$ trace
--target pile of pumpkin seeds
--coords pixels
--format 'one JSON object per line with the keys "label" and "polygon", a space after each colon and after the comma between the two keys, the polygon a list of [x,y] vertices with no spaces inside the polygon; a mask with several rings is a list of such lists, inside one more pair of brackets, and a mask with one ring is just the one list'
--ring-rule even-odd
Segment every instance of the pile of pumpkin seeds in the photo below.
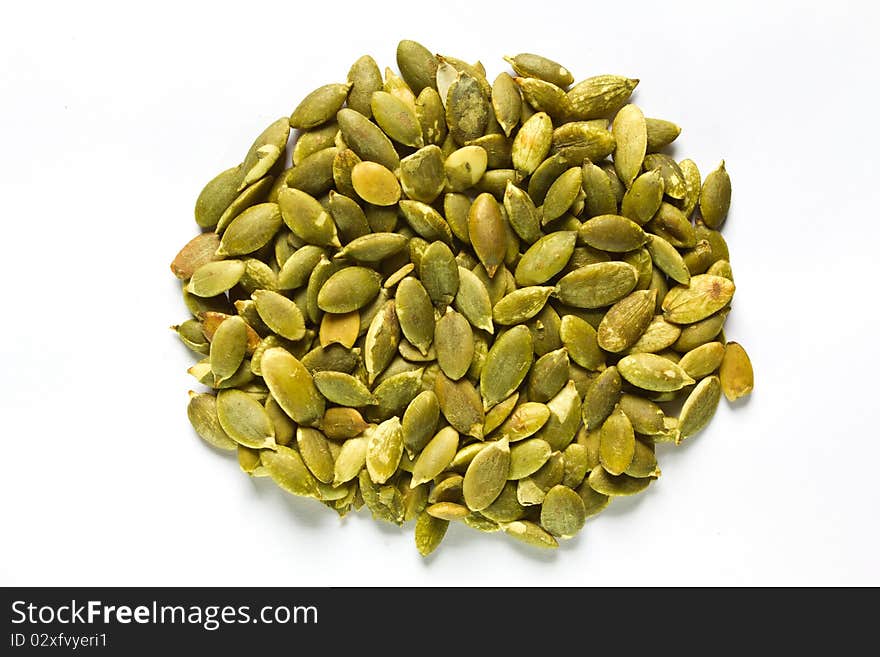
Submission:
{"label": "pile of pumpkin seeds", "polygon": [[728,213],[732,186],[723,162],[703,179],[692,160],[677,161],[663,151],[681,132],[674,122],[646,117],[629,99],[639,80],[603,74],[576,83],[568,68],[534,53],[505,58],[512,68],[489,83],[483,65],[433,53],[414,41],[401,41],[397,50],[398,75],[364,55],[351,66],[346,81],[321,86],[258,136],[243,160],[209,181],[196,201],[195,219],[202,231],[183,248],[171,264],[192,317],[173,329],[200,360],[188,370],[209,391],[190,393],[188,416],[198,435],[218,449],[236,451],[241,469],[253,476],[268,476],[289,493],[316,498],[342,515],[365,505],[376,519],[399,524],[414,520],[416,548],[425,556],[437,548],[452,520],[486,532],[500,531],[534,546],[549,547],[576,534],[615,497],[640,493],[659,477],[655,443],[681,441],[701,431],[714,414],[722,393],[732,401],[751,392],[752,366],[742,346],[726,340],[722,331],[735,289],[727,246],[720,231]]}

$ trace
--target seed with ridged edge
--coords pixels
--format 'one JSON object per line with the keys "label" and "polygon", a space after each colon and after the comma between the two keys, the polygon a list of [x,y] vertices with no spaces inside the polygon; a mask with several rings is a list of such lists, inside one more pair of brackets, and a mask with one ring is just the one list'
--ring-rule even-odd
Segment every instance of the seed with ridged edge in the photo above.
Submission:
{"label": "seed with ridged edge", "polygon": [[511,153],[514,168],[524,176],[532,174],[545,159],[550,149],[552,143],[553,125],[549,115],[544,112],[538,112],[529,118],[520,128],[513,141]]}
{"label": "seed with ridged edge", "polygon": [[579,241],[597,249],[614,253],[622,253],[638,249],[646,243],[647,239],[646,235],[640,226],[631,220],[619,215],[600,215],[583,223],[578,233]]}
{"label": "seed with ridged edge", "polygon": [[240,316],[229,316],[221,322],[212,336],[209,354],[210,364],[216,385],[233,376],[239,368],[246,354],[248,337],[246,324]]}
{"label": "seed with ridged edge", "polygon": [[669,392],[679,390],[685,386],[693,384],[694,380],[676,363],[659,355],[648,353],[641,353],[627,356],[620,360],[617,365],[620,375],[631,384],[643,389],[658,392]]}
{"label": "seed with ridged edge", "polygon": [[290,116],[289,123],[291,127],[301,130],[306,130],[320,125],[334,117],[346,100],[351,85],[335,83],[322,86],[312,92],[303,99]]}
{"label": "seed with ridged edge", "polygon": [[483,426],[485,419],[484,411],[479,392],[467,378],[463,378],[457,381],[451,381],[442,371],[437,374],[434,385],[434,389],[441,411],[448,422],[459,432],[479,439],[483,439]]}
{"label": "seed with ridged edge", "polygon": [[393,173],[383,166],[374,162],[365,161],[355,165],[351,173],[352,184],[359,197],[371,204],[381,206],[390,206],[396,204],[400,198],[401,194],[400,186],[397,179]]}
{"label": "seed with ridged edge", "polygon": [[225,260],[205,263],[195,270],[187,286],[187,290],[195,296],[205,298],[214,297],[234,287],[241,279],[245,271],[246,264],[239,260]]}
{"label": "seed with ridged edge", "polygon": [[284,222],[294,234],[306,243],[321,246],[340,246],[336,228],[330,216],[316,199],[302,190],[290,188],[285,188],[279,193],[278,202]]}
{"label": "seed with ridged edge", "polygon": [[622,387],[622,382],[617,367],[613,366],[602,371],[589,387],[584,397],[582,409],[582,417],[584,424],[588,430],[598,429],[612,411],[620,398]]}
{"label": "seed with ridged edge", "polygon": [[490,443],[475,456],[465,472],[462,491],[465,503],[472,511],[479,511],[491,505],[499,495],[506,484],[510,463],[510,451],[507,439],[502,439]]}
{"label": "seed with ridged edge", "polygon": [[630,187],[642,168],[647,146],[647,131],[645,118],[641,110],[635,105],[630,104],[623,107],[614,118],[612,129],[616,145],[613,158],[616,172],[626,188]]}
{"label": "seed with ridged edge", "polygon": [[320,288],[317,299],[318,307],[326,312],[341,314],[351,312],[367,306],[377,295],[381,287],[381,276],[373,270],[363,267],[347,267],[332,274]]}
{"label": "seed with ridged edge", "polygon": [[719,371],[720,382],[724,393],[729,402],[747,395],[752,391],[754,384],[754,377],[752,365],[748,354],[740,344],[735,342],[728,342],[726,347]]}
{"label": "seed with ridged edge", "polygon": [[554,288],[547,286],[528,286],[516,290],[506,295],[496,303],[493,309],[493,320],[499,325],[510,325],[523,323],[538,314],[544,307]]}
{"label": "seed with ridged edge", "polygon": [[261,452],[261,461],[266,470],[279,487],[295,495],[313,497],[318,497],[317,481],[305,465],[299,453],[288,447],[278,446],[276,451]]}
{"label": "seed with ridged edge", "polygon": [[638,282],[638,273],[635,267],[625,262],[614,261],[595,263],[581,267],[561,278],[557,283],[554,295],[566,305],[581,308],[599,308],[613,304],[631,292]]}
{"label": "seed with ridged edge", "polygon": [[252,295],[257,311],[262,319],[271,330],[280,336],[293,341],[301,339],[305,334],[305,325],[302,313],[297,305],[292,301],[279,293],[268,290],[256,290]]}
{"label": "seed with ridged edge", "polygon": [[701,380],[689,394],[682,407],[679,419],[677,442],[694,435],[703,429],[709,422],[715,414],[722,392],[721,383],[718,376],[710,376]]}
{"label": "seed with ridged edge", "polygon": [[374,399],[370,391],[360,379],[344,372],[330,371],[314,372],[313,378],[315,385],[324,397],[330,402],[344,406],[361,407],[373,403]]}
{"label": "seed with ridged edge", "polygon": [[367,436],[368,440],[366,466],[372,481],[377,484],[385,483],[396,471],[403,452],[403,436],[400,422],[397,417],[392,417],[372,429]]}
{"label": "seed with ridged edge", "polygon": [[236,450],[238,444],[224,431],[219,421],[217,412],[216,399],[214,395],[203,393],[197,393],[190,391],[190,399],[187,410],[189,420],[198,435],[206,442],[214,447],[224,450]]}
{"label": "seed with ridged edge", "polygon": [[283,348],[275,347],[264,352],[261,361],[262,375],[272,395],[287,415],[298,424],[308,426],[317,423],[324,412],[324,400],[315,386],[311,374],[301,362]]}
{"label": "seed with ridged edge", "polygon": [[468,229],[470,241],[475,252],[480,261],[484,266],[490,278],[494,277],[495,273],[504,260],[506,252],[506,230],[499,205],[493,196],[487,193],[482,193],[476,197],[471,206],[468,216]]}
{"label": "seed with ridged edge", "polygon": [[480,390],[487,410],[510,395],[522,383],[530,368],[533,360],[532,339],[528,326],[519,325],[510,329],[494,342],[488,353],[480,377]]}
{"label": "seed with ridged edge", "polygon": [[723,159],[718,167],[707,175],[702,187],[699,200],[700,210],[704,222],[709,228],[717,229],[725,220],[729,210],[731,195],[731,185],[730,178],[726,170]]}
{"label": "seed with ridged edge", "polygon": [[450,310],[437,321],[434,334],[434,344],[436,351],[438,364],[445,374],[452,380],[458,380],[466,374],[471,364],[474,353],[474,340],[472,328],[463,315]]}
{"label": "seed with ridged edge", "polygon": [[671,322],[679,324],[691,324],[709,317],[729,304],[735,292],[735,285],[731,280],[718,276],[703,274],[692,277],[689,286],[678,286],[670,290],[664,299],[662,306],[666,319]]}
{"label": "seed with ridged edge", "polygon": [[538,525],[532,522],[525,520],[519,520],[502,525],[504,530],[509,536],[534,547],[545,548],[554,548],[558,547],[558,543],[553,536]]}
{"label": "seed with ridged edge", "polygon": [[274,426],[262,405],[247,393],[236,389],[226,389],[218,392],[217,399],[217,412],[219,423],[228,436],[242,445],[256,449],[276,449]]}
{"label": "seed with ridged edge", "polygon": [[651,323],[654,313],[656,294],[655,290],[641,290],[632,293],[612,306],[606,313],[599,325],[597,332],[598,345],[607,351],[614,353],[619,353],[633,346],[639,339]]}
{"label": "seed with ridged edge", "polygon": [[600,435],[599,456],[602,467],[611,474],[618,475],[626,471],[629,467],[633,460],[635,451],[635,437],[633,428],[628,418],[618,406],[602,424]]}
{"label": "seed with ridged edge", "polygon": [[429,481],[446,470],[452,461],[458,449],[459,435],[453,427],[445,427],[438,432],[428,443],[414,463],[411,486],[417,486]]}
{"label": "seed with ridged edge", "polygon": [[541,524],[550,534],[563,538],[570,538],[577,534],[583,527],[587,518],[586,508],[582,499],[575,491],[565,485],[557,485],[550,489],[545,496],[541,510]]}

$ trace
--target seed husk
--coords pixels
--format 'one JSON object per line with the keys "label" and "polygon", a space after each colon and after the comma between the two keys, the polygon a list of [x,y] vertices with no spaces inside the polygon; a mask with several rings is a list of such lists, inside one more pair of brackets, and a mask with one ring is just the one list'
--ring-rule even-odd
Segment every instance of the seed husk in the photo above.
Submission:
{"label": "seed husk", "polygon": [[752,365],[749,356],[741,345],[736,342],[727,342],[719,372],[721,386],[726,398],[731,402],[751,393],[754,385],[754,377]]}
{"label": "seed husk", "polygon": [[468,466],[464,476],[462,492],[464,500],[468,508],[474,511],[480,511],[486,508],[498,498],[506,483],[510,465],[510,451],[508,442],[505,438],[490,443],[476,455]]}

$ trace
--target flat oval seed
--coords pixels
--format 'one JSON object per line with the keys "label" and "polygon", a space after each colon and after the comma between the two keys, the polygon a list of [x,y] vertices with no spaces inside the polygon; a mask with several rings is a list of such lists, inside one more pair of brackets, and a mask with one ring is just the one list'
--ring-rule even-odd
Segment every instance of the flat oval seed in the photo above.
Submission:
{"label": "flat oval seed", "polygon": [[654,118],[646,118],[647,140],[647,146],[648,152],[655,152],[672,143],[680,134],[681,128],[673,122]]}
{"label": "flat oval seed", "polygon": [[557,178],[547,191],[542,208],[542,224],[545,225],[562,216],[570,209],[578,196],[582,191],[582,167],[571,167]]}
{"label": "flat oval seed", "polygon": [[367,443],[367,439],[363,437],[356,437],[348,439],[344,442],[334,463],[334,474],[333,485],[336,486],[354,479],[366,464]]}
{"label": "flat oval seed", "polygon": [[410,40],[401,40],[398,44],[396,52],[396,60],[402,76],[414,93],[419,94],[425,87],[436,88],[436,75],[438,64],[436,57],[426,48],[418,42]]}
{"label": "flat oval seed", "polygon": [[393,173],[383,166],[374,162],[365,161],[355,165],[351,173],[351,179],[355,190],[360,198],[371,204],[381,206],[390,206],[396,204],[400,198],[401,192],[399,183]]}
{"label": "flat oval seed", "polygon": [[469,145],[458,149],[449,154],[444,163],[444,168],[449,188],[453,192],[462,192],[474,186],[481,178],[487,169],[488,161],[488,155],[485,149],[476,145]]}
{"label": "flat oval seed", "polygon": [[458,381],[452,381],[441,372],[437,374],[434,385],[434,391],[438,400],[439,406],[446,420],[459,432],[479,439],[483,439],[483,427],[485,416],[479,393],[471,382],[467,378],[463,378]]}
{"label": "flat oval seed", "polygon": [[502,525],[505,533],[518,540],[532,546],[542,548],[557,548],[558,544],[554,537],[543,529],[538,525],[532,522],[524,520],[519,520]]}
{"label": "flat oval seed", "polygon": [[650,170],[637,177],[624,195],[621,205],[621,214],[643,227],[657,212],[662,202],[664,189],[664,181],[658,170]]}
{"label": "flat oval seed", "polygon": [[653,263],[667,275],[675,281],[684,285],[688,285],[691,277],[689,270],[679,251],[663,238],[656,235],[649,235],[646,247],[651,256]]}
{"label": "flat oval seed", "polygon": [[269,290],[257,290],[252,295],[257,311],[261,318],[272,331],[287,339],[295,341],[305,337],[305,324],[303,316],[299,308],[294,302],[280,294]]}
{"label": "flat oval seed", "polygon": [[300,288],[308,282],[308,278],[323,256],[326,256],[325,250],[318,246],[306,244],[295,251],[285,260],[277,277],[278,290],[291,290]]}
{"label": "flat oval seed", "polygon": [[694,435],[703,429],[709,422],[715,414],[721,395],[722,390],[719,376],[710,376],[701,380],[690,393],[684,403],[679,417],[677,442]]}
{"label": "flat oval seed", "polygon": [[506,232],[500,208],[496,200],[489,193],[482,193],[476,197],[471,206],[468,217],[468,228],[469,238],[476,254],[485,268],[490,278],[494,277],[495,273],[504,260],[506,252]]}
{"label": "flat oval seed", "polygon": [[644,162],[644,169],[647,171],[654,169],[658,169],[664,180],[664,190],[666,195],[674,199],[683,199],[687,193],[687,185],[683,174],[680,168],[673,158],[668,155],[659,153],[646,155]]}
{"label": "flat oval seed", "polygon": [[375,380],[389,364],[397,352],[400,339],[400,325],[397,317],[395,301],[391,300],[386,302],[372,320],[366,334],[364,346],[364,362],[368,377],[368,382],[371,386]]}
{"label": "flat oval seed", "polygon": [[194,272],[202,265],[220,259],[216,254],[220,241],[218,235],[213,232],[206,232],[198,235],[187,243],[171,263],[171,270],[178,279],[185,280],[191,278]]}
{"label": "flat oval seed", "polygon": [[296,432],[297,446],[301,456],[306,466],[318,480],[324,483],[329,483],[333,481],[335,464],[326,438],[319,430],[306,427],[298,427]]}
{"label": "flat oval seed", "polygon": [[707,343],[687,352],[678,363],[686,373],[695,380],[701,379],[716,371],[722,363],[725,352],[725,345],[718,341]]}
{"label": "flat oval seed", "polygon": [[425,251],[419,265],[419,275],[422,283],[433,303],[443,308],[452,302],[459,288],[459,275],[458,266],[452,252],[445,243],[437,241],[432,243]]}
{"label": "flat oval seed", "polygon": [[676,207],[669,203],[661,202],[659,209],[646,228],[655,234],[663,238],[677,248],[693,248],[696,244],[697,239],[695,230],[689,219]]}
{"label": "flat oval seed", "polygon": [[625,104],[640,81],[616,75],[598,75],[579,82],[566,93],[571,117],[580,120],[606,117],[612,115]]}
{"label": "flat oval seed", "polygon": [[620,398],[622,387],[622,382],[617,367],[613,366],[606,369],[593,381],[584,397],[582,409],[582,418],[585,426],[590,431],[599,428],[612,411]]}
{"label": "flat oval seed", "polygon": [[502,72],[493,83],[491,97],[491,101],[495,116],[505,135],[509,137],[513,130],[519,122],[522,109],[522,99],[514,80],[509,74]]}
{"label": "flat oval seed", "polygon": [[498,498],[506,483],[510,465],[510,451],[507,439],[502,439],[490,443],[475,456],[468,467],[464,477],[462,492],[467,507],[474,511],[479,511],[487,507]]}
{"label": "flat oval seed", "polygon": [[430,481],[448,468],[458,450],[459,440],[459,433],[453,427],[446,427],[438,432],[428,443],[422,451],[414,465],[411,486],[417,486]]}
{"label": "flat oval seed", "polygon": [[696,163],[689,159],[685,159],[678,163],[684,177],[686,188],[686,193],[684,197],[680,202],[680,208],[685,217],[690,218],[699,201],[701,190],[701,175]]}
{"label": "flat oval seed", "polygon": [[432,144],[421,149],[409,156],[402,159],[400,165],[400,179],[403,190],[409,198],[426,203],[432,203],[440,194],[443,190],[446,182],[446,176],[442,151],[438,146]]}
{"label": "flat oval seed", "polygon": [[576,443],[572,443],[563,451],[564,471],[563,485],[573,489],[578,487],[582,483],[590,468],[589,457],[586,446]]}
{"label": "flat oval seed", "polygon": [[740,344],[735,342],[729,342],[726,346],[723,359],[721,363],[719,373],[721,385],[726,398],[731,402],[749,394],[752,390],[754,385],[754,377],[752,365],[748,354]]}
{"label": "flat oval seed", "polygon": [[416,521],[415,532],[415,541],[417,549],[422,556],[427,556],[433,552],[439,545],[442,541],[448,528],[449,522],[450,521],[435,517],[425,511],[419,514]]}
{"label": "flat oval seed", "polygon": [[201,228],[213,229],[217,224],[220,217],[226,209],[235,199],[239,193],[238,186],[241,180],[241,172],[238,165],[222,172],[209,181],[199,195],[195,205],[195,221]]}
{"label": "flat oval seed", "polygon": [[405,146],[419,148],[424,145],[421,126],[415,111],[416,107],[385,91],[375,91],[371,100],[371,108],[373,117],[382,130],[395,141]]}
{"label": "flat oval seed", "polygon": [[279,487],[295,495],[311,497],[318,497],[317,481],[305,465],[299,453],[289,447],[279,446],[276,451],[266,451],[261,453],[261,462],[270,476]]}
{"label": "flat oval seed", "polygon": [[235,286],[244,275],[246,264],[241,260],[224,260],[205,263],[194,272],[187,286],[187,290],[192,294],[198,297],[207,298],[214,297],[223,293]]}
{"label": "flat oval seed", "polygon": [[238,316],[231,316],[222,321],[212,336],[209,354],[211,369],[216,384],[228,379],[234,375],[241,365],[246,353],[248,340],[247,327],[243,319]]}
{"label": "flat oval seed", "polygon": [[[569,108],[565,92],[555,84],[533,77],[516,77],[515,82],[519,87],[523,97],[530,109],[540,113],[546,113],[556,121],[564,120]],[[523,113],[525,114],[525,107]]]}
{"label": "flat oval seed", "polygon": [[437,210],[424,203],[410,200],[403,200],[398,203],[402,215],[412,229],[421,237],[429,241],[441,240],[448,244],[452,244],[452,232],[450,227]]}
{"label": "flat oval seed", "polygon": [[573,231],[557,231],[540,238],[523,254],[515,270],[515,278],[518,286],[539,285],[548,281],[564,269],[573,254],[577,237],[577,233]]}
{"label": "flat oval seed", "polygon": [[403,438],[401,424],[396,416],[381,423],[369,433],[366,460],[366,466],[372,481],[377,484],[385,483],[396,471],[403,453]]}
{"label": "flat oval seed", "polygon": [[314,374],[313,379],[318,391],[331,403],[352,407],[362,407],[375,402],[373,395],[360,379],[347,373],[332,371],[321,371]]}
{"label": "flat oval seed", "polygon": [[612,353],[620,353],[633,346],[649,326],[654,315],[656,292],[652,290],[642,290],[632,293],[612,306],[601,320],[597,332],[598,343],[601,348]]}
{"label": "flat oval seed", "polygon": [[633,428],[628,418],[618,406],[602,424],[600,435],[599,456],[602,467],[612,475],[618,475],[624,473],[630,466],[633,460],[635,452],[635,437]]}
{"label": "flat oval seed", "polygon": [[299,425],[311,426],[319,421],[324,412],[324,399],[315,387],[311,374],[301,362],[283,348],[277,347],[266,350],[261,359],[262,375],[272,395],[287,415]]}
{"label": "flat oval seed", "polygon": [[427,514],[437,519],[447,521],[463,520],[469,513],[468,508],[460,504],[449,502],[439,502],[429,506],[424,510]]}
{"label": "flat oval seed", "polygon": [[242,391],[234,389],[220,390],[217,396],[217,415],[221,426],[228,436],[240,444],[255,449],[276,449],[274,426],[270,418],[261,404],[248,394]]}
{"label": "flat oval seed", "polygon": [[480,391],[487,410],[510,395],[523,381],[531,366],[534,354],[531,334],[527,326],[514,326],[497,339],[488,352],[484,366],[480,376]]}
{"label": "flat oval seed", "polygon": [[514,167],[523,176],[531,175],[545,159],[550,149],[552,143],[553,125],[550,116],[544,112],[538,112],[525,121],[515,136],[512,146],[511,154]]}
{"label": "flat oval seed", "polygon": [[450,85],[446,97],[446,117],[449,128],[449,133],[457,143],[464,144],[483,135],[487,126],[491,109],[487,97],[477,79],[466,73],[460,73],[457,79]]}
{"label": "flat oval seed", "polygon": [[354,239],[337,252],[335,258],[339,259],[348,258],[367,263],[378,262],[403,250],[410,240],[404,235],[387,232],[375,232]]}
{"label": "flat oval seed", "polygon": [[566,315],[561,319],[560,332],[560,338],[570,357],[575,363],[589,370],[597,371],[603,368],[605,363],[605,358],[598,344],[598,337],[595,329],[587,322],[581,318],[574,315]]}
{"label": "flat oval seed", "polygon": [[582,225],[579,231],[578,237],[580,241],[594,248],[615,253],[622,253],[638,249],[646,243],[647,237],[639,225],[627,218],[617,215],[600,215],[589,220]]}
{"label": "flat oval seed", "polygon": [[519,324],[532,318],[542,310],[555,288],[547,286],[530,286],[517,289],[503,297],[493,308],[493,320],[497,323],[503,325]]}
{"label": "flat oval seed", "polygon": [[337,234],[337,229],[330,216],[316,199],[302,190],[290,188],[285,188],[279,193],[278,204],[284,222],[296,236],[306,243],[321,246],[340,246]]}
{"label": "flat oval seed", "polygon": [[689,286],[678,286],[669,291],[664,300],[662,306],[667,321],[679,324],[692,324],[708,317],[729,304],[735,292],[735,284],[727,278],[705,274],[692,277]]}
{"label": "flat oval seed", "polygon": [[580,308],[599,308],[613,304],[629,294],[635,287],[638,281],[638,273],[635,267],[625,262],[614,261],[586,265],[562,277],[558,282],[554,294],[564,304]]}
{"label": "flat oval seed", "polygon": [[570,538],[577,534],[583,527],[587,518],[586,508],[582,499],[575,491],[568,487],[561,485],[557,485],[550,489],[547,493],[542,504],[541,513],[541,524],[550,534],[563,538]]}
{"label": "flat oval seed", "polygon": [[238,445],[222,428],[217,414],[216,397],[210,394],[190,392],[190,399],[187,409],[187,414],[190,422],[198,435],[206,442],[214,447],[224,450],[236,450]]}
{"label": "flat oval seed", "polygon": [[504,207],[511,227],[522,240],[530,244],[536,242],[542,235],[539,214],[530,196],[524,191],[511,182],[507,182],[503,199]]}
{"label": "flat oval seed", "polygon": [[350,108],[343,108],[338,111],[336,116],[344,141],[353,152],[362,160],[376,162],[393,172],[399,165],[400,160],[396,150],[390,140],[379,127],[362,114]]}
{"label": "flat oval seed", "polygon": [[647,488],[653,480],[653,477],[643,478],[637,478],[622,474],[617,476],[609,474],[601,467],[597,467],[592,470],[587,479],[589,487],[596,492],[610,497],[634,495],[641,492]]}
{"label": "flat oval seed", "polygon": [[347,84],[329,84],[318,88],[306,96],[295,109],[288,120],[291,127],[301,130],[306,130],[320,125],[333,118],[345,102],[351,85]]}
{"label": "flat oval seed", "polygon": [[467,373],[474,355],[474,340],[472,328],[463,315],[450,310],[437,321],[434,336],[434,345],[436,349],[438,365],[451,380],[457,380],[461,378]]}
{"label": "flat oval seed", "polygon": [[332,274],[321,287],[318,293],[317,300],[318,307],[323,311],[338,314],[351,312],[367,306],[376,296],[381,288],[381,276],[373,270],[363,267],[346,267]]}
{"label": "flat oval seed", "polygon": [[729,210],[731,194],[731,184],[729,176],[726,170],[724,161],[722,161],[718,168],[708,174],[701,190],[699,204],[703,220],[708,227],[716,229],[723,223],[727,216]]}
{"label": "flat oval seed", "polygon": [[480,279],[471,270],[459,267],[459,288],[454,301],[455,308],[476,328],[481,329],[491,334],[495,331],[492,319],[492,303],[487,288]]}
{"label": "flat oval seed", "polygon": [[505,56],[504,58],[519,76],[537,78],[561,87],[566,87],[574,81],[573,75],[565,67],[550,59],[533,53],[521,53],[513,57]]}
{"label": "flat oval seed", "polygon": [[630,104],[623,107],[614,118],[612,129],[616,144],[613,160],[618,176],[625,187],[629,188],[641,170],[647,148],[647,128],[645,118],[641,110],[635,105]]}
{"label": "flat oval seed", "polygon": [[435,324],[433,307],[430,297],[420,281],[412,277],[408,277],[401,281],[397,288],[396,301],[396,310],[400,328],[404,336],[425,355],[433,340]]}
{"label": "flat oval seed", "polygon": [[516,443],[510,450],[510,466],[507,476],[507,480],[519,480],[535,473],[548,461],[552,452],[550,445],[546,441],[536,438]]}
{"label": "flat oval seed", "polygon": [[423,449],[433,435],[436,429],[440,413],[439,401],[433,390],[427,390],[420,393],[410,402],[403,416],[402,425],[404,444],[408,454],[412,457]]}
{"label": "flat oval seed", "polygon": [[630,383],[642,389],[658,392],[669,392],[678,390],[695,382],[677,363],[658,355],[649,353],[641,353],[627,356],[620,360],[617,365],[620,375]]}
{"label": "flat oval seed", "polygon": [[570,380],[547,404],[550,414],[548,421],[536,436],[548,442],[553,450],[562,451],[574,439],[581,421],[581,401],[574,381]]}
{"label": "flat oval seed", "polygon": [[526,402],[516,407],[511,414],[502,424],[497,433],[512,442],[521,440],[535,434],[546,424],[550,417],[550,409],[544,404],[533,402]]}

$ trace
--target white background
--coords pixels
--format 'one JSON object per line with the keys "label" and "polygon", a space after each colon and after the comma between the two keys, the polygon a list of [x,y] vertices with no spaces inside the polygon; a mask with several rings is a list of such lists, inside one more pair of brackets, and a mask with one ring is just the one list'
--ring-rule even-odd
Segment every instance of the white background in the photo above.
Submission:
{"label": "white background", "polygon": [[[877,471],[880,460],[878,409],[878,225],[878,14],[874,2],[503,2],[262,3],[16,3],[6,7],[0,31],[0,258],[4,281],[0,329],[0,527],[0,585],[540,585],[880,584]],[[365,52],[391,67],[399,38],[415,38],[436,51],[485,62],[491,79],[504,68],[500,55],[533,50],[562,61],[580,78],[611,71],[642,79],[634,100],[651,116],[670,118],[684,127],[674,154],[695,159],[705,175],[724,157],[734,184],[733,207],[726,229],[739,291],[726,334],[747,346],[757,372],[754,396],[733,410],[724,400],[711,427],[679,449],[661,450],[662,478],[640,498],[618,501],[554,554],[537,553],[503,537],[453,526],[439,552],[423,561],[413,547],[411,530],[378,525],[363,512],[340,521],[331,510],[242,475],[234,459],[213,451],[195,436],[185,416],[191,357],[167,328],[187,316],[167,264],[196,230],[191,211],[198,191],[215,173],[240,161],[254,136],[319,84],[344,80],[349,64]]]}

